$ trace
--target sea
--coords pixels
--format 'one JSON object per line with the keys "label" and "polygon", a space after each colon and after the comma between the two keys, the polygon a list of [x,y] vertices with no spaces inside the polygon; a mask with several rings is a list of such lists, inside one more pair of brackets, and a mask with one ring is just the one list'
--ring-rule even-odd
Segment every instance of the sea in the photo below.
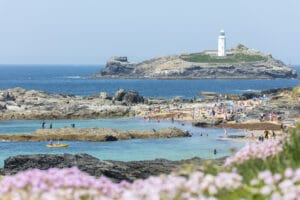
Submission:
{"label": "sea", "polygon": [[[153,97],[172,98],[176,97],[189,98],[197,97],[200,91],[211,91],[219,93],[228,93],[237,94],[245,92],[258,91],[272,88],[287,87],[293,87],[300,84],[300,79],[281,79],[259,80],[241,80],[221,79],[199,80],[161,80],[139,79],[94,79],[88,78],[99,71],[104,66],[87,66],[65,65],[45,65],[0,65],[0,89],[7,89],[17,87],[21,87],[30,90],[40,90],[52,93],[57,93],[79,95],[89,95],[98,94],[101,92],[107,92],[113,94],[117,89],[122,88],[129,90],[136,90],[142,95],[146,97]],[[293,66],[298,70],[298,74],[300,74],[300,66]]]}
{"label": "sea", "polygon": [[[70,127],[70,124],[76,124],[76,128],[111,128],[121,130],[156,130],[169,127],[175,127],[192,132],[192,137],[184,138],[152,139],[138,139],[122,141],[104,142],[89,142],[67,141],[70,147],[62,149],[50,149],[46,148],[47,141],[39,142],[18,142],[0,141],[0,167],[3,167],[4,160],[10,156],[22,154],[30,154],[45,153],[49,154],[62,153],[87,153],[100,159],[109,160],[129,161],[138,160],[150,160],[160,158],[175,160],[186,159],[197,157],[208,159],[220,158],[232,154],[233,150],[238,150],[246,143],[239,141],[221,140],[218,138],[224,134],[224,130],[215,128],[202,128],[194,127],[189,123],[172,122],[167,120],[157,121],[146,121],[141,118],[116,118],[112,119],[95,119],[73,120],[46,120],[46,128],[51,122],[54,128]],[[117,89],[122,88],[129,90],[136,90],[142,95],[146,97],[161,98],[172,98],[176,97],[189,98],[197,97],[200,91],[211,91],[219,93],[227,93],[240,94],[246,92],[254,92],[273,88],[288,87],[293,87],[300,84],[300,79],[240,80],[221,79],[201,80],[160,80],[138,79],[94,79],[90,78],[93,74],[98,72],[104,66],[96,66],[88,65],[84,66],[72,65],[0,65],[0,90],[17,87],[21,87],[28,90],[39,90],[51,93],[57,93],[84,96],[98,94],[101,92],[107,92],[113,94]],[[0,121],[0,134],[17,134],[35,131],[41,127],[41,120],[10,120],[8,121]],[[237,135],[246,134],[243,130],[226,130],[230,134]],[[300,66],[293,66],[298,72],[300,75]],[[215,148],[219,152],[215,155],[213,152]]]}

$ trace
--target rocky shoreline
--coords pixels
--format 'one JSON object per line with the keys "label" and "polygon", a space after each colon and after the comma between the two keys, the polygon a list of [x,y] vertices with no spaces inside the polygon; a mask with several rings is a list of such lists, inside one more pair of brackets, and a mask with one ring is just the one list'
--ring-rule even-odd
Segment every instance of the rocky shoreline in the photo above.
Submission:
{"label": "rocky shoreline", "polygon": [[20,88],[14,88],[0,91],[0,120],[31,119],[74,119],[116,117],[135,116],[140,114],[143,105],[133,106],[137,104],[144,103],[144,98],[139,95],[136,91],[126,91],[122,89],[119,90],[112,96],[107,93],[103,92],[98,95],[84,97],[80,96],[57,94],[50,94],[45,92],[32,90],[27,90]]}
{"label": "rocky shoreline", "polygon": [[199,158],[194,158],[186,160],[174,161],[162,159],[139,161],[132,161],[128,162],[105,160],[100,160],[94,157],[87,154],[78,154],[74,155],[68,154],[38,154],[36,155],[20,155],[7,158],[4,162],[4,167],[0,171],[0,175],[9,175],[13,174],[30,169],[39,169],[44,170],[52,168],[68,168],[76,166],[82,171],[94,176],[98,177],[103,175],[111,179],[116,182],[119,182],[124,180],[132,182],[137,179],[144,179],[148,177],[163,174],[168,174],[175,170],[177,170],[182,164],[191,163],[199,164],[203,162],[203,160]]}
{"label": "rocky shoreline", "polygon": [[63,128],[59,129],[40,129],[33,133],[21,134],[0,134],[0,140],[7,141],[23,141],[27,142],[40,141],[59,140],[70,141],[112,141],[123,140],[136,139],[163,138],[186,137],[190,137],[191,135],[189,132],[181,130],[177,128],[168,128],[157,130],[130,130],[124,131],[111,129],[99,128]]}
{"label": "rocky shoreline", "polygon": [[[261,123],[260,116],[264,114],[262,121],[278,124],[285,123],[294,125],[300,117],[299,87],[293,88],[282,88],[253,93],[245,93],[240,95],[222,94],[224,95],[215,94],[212,96],[205,96],[200,99],[183,99],[179,98],[169,99],[153,99],[140,96],[138,92],[134,91],[125,91],[123,88],[118,90],[112,95],[103,92],[98,95],[88,96],[79,96],[56,94],[51,94],[40,91],[28,90],[17,88],[0,91],[0,120],[33,119],[43,120],[60,119],[83,119],[102,118],[125,117],[142,117],[146,120],[157,119],[166,119],[192,123],[196,126],[207,127],[214,127],[220,124],[227,124],[223,127],[235,128],[237,123],[245,123],[250,124]],[[280,120],[273,120],[273,118],[277,118]],[[272,113],[272,121],[270,116]]]}

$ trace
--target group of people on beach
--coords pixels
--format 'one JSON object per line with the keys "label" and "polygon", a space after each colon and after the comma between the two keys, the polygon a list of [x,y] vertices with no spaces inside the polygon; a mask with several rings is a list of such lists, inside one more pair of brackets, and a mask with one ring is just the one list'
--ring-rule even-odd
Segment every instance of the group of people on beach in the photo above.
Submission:
{"label": "group of people on beach", "polygon": [[199,120],[204,119],[215,118],[225,120],[230,120],[233,115],[237,114],[242,117],[246,117],[249,110],[251,110],[258,105],[264,103],[265,98],[255,98],[247,100],[239,100],[235,101],[231,100],[227,100],[223,98],[210,100],[205,100],[198,102],[194,102],[193,104],[185,103],[171,102],[165,105],[156,105],[148,107],[145,111],[145,118],[155,118],[159,117],[170,118],[170,117],[175,118],[179,120]]}
{"label": "group of people on beach", "polygon": [[279,114],[281,113],[274,114],[276,113],[270,112],[268,116],[268,117],[267,119],[267,114],[263,113],[260,113],[259,120],[260,122],[265,121],[268,119],[270,120],[268,121],[273,121],[277,120],[278,121],[282,121],[283,119],[283,117]]}
{"label": "group of people on beach", "polygon": [[259,135],[258,140],[263,142],[265,139],[268,139],[272,137],[273,138],[277,137],[276,136],[276,134],[274,130],[271,131],[267,130],[266,130],[262,133],[264,134]]}

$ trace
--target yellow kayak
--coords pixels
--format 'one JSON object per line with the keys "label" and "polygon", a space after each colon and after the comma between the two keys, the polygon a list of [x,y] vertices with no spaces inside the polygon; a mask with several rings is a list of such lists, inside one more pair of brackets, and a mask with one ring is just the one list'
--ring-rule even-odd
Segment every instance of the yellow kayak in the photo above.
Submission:
{"label": "yellow kayak", "polygon": [[47,144],[46,147],[51,148],[64,148],[69,146],[69,144]]}

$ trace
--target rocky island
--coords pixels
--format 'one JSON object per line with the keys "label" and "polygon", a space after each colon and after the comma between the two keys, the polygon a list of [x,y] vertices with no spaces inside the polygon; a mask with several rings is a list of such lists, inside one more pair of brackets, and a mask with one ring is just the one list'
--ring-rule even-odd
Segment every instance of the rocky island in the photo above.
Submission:
{"label": "rocky island", "polygon": [[160,79],[209,79],[213,78],[224,79],[261,79],[284,78],[296,78],[297,76],[296,70],[285,64],[283,62],[272,57],[272,55],[268,55],[256,50],[247,48],[243,45],[239,45],[235,48],[230,49],[226,56],[215,56],[213,51],[205,51],[198,53],[175,55],[159,57],[136,63],[128,61],[127,57],[114,57],[108,61],[105,67],[97,74],[92,77],[96,78],[137,78]]}

